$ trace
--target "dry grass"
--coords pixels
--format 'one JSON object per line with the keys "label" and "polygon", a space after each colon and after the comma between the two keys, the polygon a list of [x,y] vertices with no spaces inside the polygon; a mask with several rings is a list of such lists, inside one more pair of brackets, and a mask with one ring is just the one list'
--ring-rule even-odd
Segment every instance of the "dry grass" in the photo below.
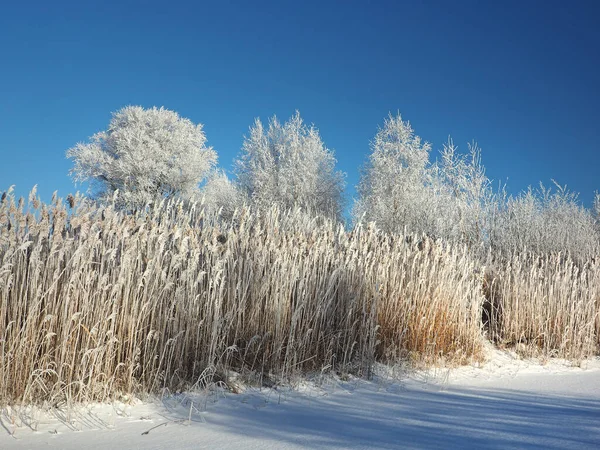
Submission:
{"label": "dry grass", "polygon": [[580,360],[597,353],[600,333],[600,265],[594,261],[584,264],[579,264],[561,255],[549,255],[517,254],[503,262],[489,279],[488,296],[494,306],[490,328],[493,339],[503,345],[516,346],[525,354],[549,357],[555,356],[574,360]]}
{"label": "dry grass", "polygon": [[328,369],[368,376],[374,360],[409,356],[416,361],[477,357],[481,343],[479,312],[483,296],[467,252],[430,244],[420,246],[367,229],[357,228],[348,234],[340,225],[313,220],[297,212],[284,214],[274,210],[262,217],[243,210],[227,224],[206,215],[200,205],[186,207],[178,202],[159,205],[142,215],[125,215],[109,207],[100,208],[86,204],[81,198],[55,199],[51,205],[41,204],[33,192],[28,205],[9,194],[0,204],[0,404],[102,401],[124,393],[146,393],[189,388],[231,369],[249,371],[261,377],[285,378],[302,371]]}
{"label": "dry grass", "polygon": [[300,372],[331,370],[368,376],[375,360],[392,361],[405,357],[418,364],[459,363],[482,357],[482,311],[488,311],[486,322],[492,339],[506,345],[525,345],[529,352],[578,360],[597,352],[600,333],[600,263],[576,264],[562,256],[515,255],[491,271],[478,268],[467,248],[452,247],[430,241],[383,234],[368,227],[346,232],[340,225],[307,217],[299,212],[282,213],[274,209],[261,216],[244,209],[227,223],[205,213],[201,205],[161,204],[143,214],[127,215],[108,207],[99,208],[74,197],[44,205],[32,193],[28,205],[9,194],[0,203],[0,404],[77,402],[110,399],[121,394],[158,392],[166,387],[172,391],[205,384],[234,370],[250,373],[261,382],[290,377]]}
{"label": "dry grass", "polygon": [[425,239],[425,245],[386,248],[384,243],[380,243],[380,257],[373,273],[375,285],[380,286],[380,302],[378,316],[380,346],[378,348],[378,357],[385,359],[407,357],[416,362],[431,364],[441,359],[454,363],[463,363],[471,358],[480,359],[482,350],[481,327],[481,306],[484,300],[479,277],[473,261],[467,253],[466,248],[447,248]]}

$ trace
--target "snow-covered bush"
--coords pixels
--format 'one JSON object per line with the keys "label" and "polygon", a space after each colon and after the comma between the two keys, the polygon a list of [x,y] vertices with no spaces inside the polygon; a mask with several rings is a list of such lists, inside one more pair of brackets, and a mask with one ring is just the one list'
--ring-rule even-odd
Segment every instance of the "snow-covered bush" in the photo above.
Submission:
{"label": "snow-covered bush", "polygon": [[540,184],[540,188],[536,190],[531,189],[515,197],[500,195],[489,231],[492,248],[496,254],[507,254],[529,251],[537,253],[568,253],[572,258],[582,261],[587,260],[597,249],[597,232],[595,228],[595,221],[591,211],[585,208],[578,202],[578,195],[555,183],[556,187],[554,191]]}
{"label": "snow-covered bush", "polygon": [[335,170],[335,160],[333,152],[325,147],[316,128],[306,126],[297,111],[286,123],[282,124],[274,117],[269,121],[268,129],[264,128],[262,122],[257,119],[243,145],[242,152],[236,163],[236,172],[240,189],[256,205],[262,209],[277,205],[285,210],[300,207],[311,213],[340,220],[342,212],[342,194],[344,186],[344,173]]}
{"label": "snow-covered bush", "polygon": [[205,207],[212,212],[220,212],[221,217],[228,219],[232,217],[236,209],[241,208],[244,204],[246,199],[241,191],[227,176],[223,170],[214,170],[209,175],[205,184],[201,189],[199,195],[200,200],[204,202]]}
{"label": "snow-covered bush", "polygon": [[108,129],[93,135],[88,143],[80,143],[67,151],[67,157],[73,160],[74,166],[71,172],[76,181],[89,181],[96,197],[102,200],[113,198],[115,191],[120,192],[116,199],[122,207],[132,210],[138,209],[158,197],[172,198],[177,196],[188,198],[197,193],[199,183],[216,163],[217,157],[216,152],[211,148],[205,146],[206,138],[201,125],[179,116],[176,112],[156,107],[147,109],[137,106],[128,106],[113,114]]}

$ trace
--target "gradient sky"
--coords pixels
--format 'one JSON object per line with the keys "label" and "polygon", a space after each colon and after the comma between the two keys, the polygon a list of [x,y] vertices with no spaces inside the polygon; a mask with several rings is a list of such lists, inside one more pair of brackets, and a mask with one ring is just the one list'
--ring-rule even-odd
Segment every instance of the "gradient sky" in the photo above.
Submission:
{"label": "gradient sky", "polygon": [[287,119],[297,108],[306,122],[317,125],[327,146],[335,151],[339,168],[347,173],[347,197],[351,203],[361,166],[369,154],[369,142],[388,113],[400,111],[422,138],[432,143],[434,156],[450,135],[463,151],[473,139],[483,148],[483,162],[491,179],[507,183],[511,193],[554,179],[581,193],[580,199],[589,207],[595,190],[600,189],[600,86],[600,1],[525,1],[390,1],[364,2],[286,1],[137,2],[127,1],[54,1],[3,2],[0,12],[0,191],[15,183],[18,195],[25,195],[35,183],[46,201],[55,189],[63,196],[77,189],[68,175],[71,164],[65,157],[65,150],[108,126],[111,113],[126,105],[163,106],[204,125],[209,142],[218,152],[220,166],[229,170],[255,117]]}

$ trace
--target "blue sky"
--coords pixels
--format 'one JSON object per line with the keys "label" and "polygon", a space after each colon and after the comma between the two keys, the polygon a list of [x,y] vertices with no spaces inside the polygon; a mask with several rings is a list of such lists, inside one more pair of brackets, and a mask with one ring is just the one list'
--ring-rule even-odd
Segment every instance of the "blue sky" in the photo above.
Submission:
{"label": "blue sky", "polygon": [[163,106],[204,125],[209,142],[219,153],[220,166],[229,170],[255,117],[287,119],[297,108],[307,122],[316,124],[327,146],[335,150],[339,168],[347,173],[347,198],[352,198],[362,164],[369,154],[369,143],[388,112],[400,111],[422,138],[432,143],[435,155],[450,135],[463,151],[475,139],[483,150],[483,161],[491,178],[506,183],[513,194],[541,181],[549,184],[552,178],[578,192],[589,207],[595,190],[600,189],[600,87],[600,59],[599,2],[511,1],[494,2],[398,1],[356,2],[294,1],[133,2],[129,1],[67,2],[4,2],[0,10],[0,191],[15,183],[19,195],[25,195],[35,183],[46,201],[55,189],[63,196],[76,189],[68,175],[70,163],[65,157],[66,149],[107,127],[111,113],[126,105]]}

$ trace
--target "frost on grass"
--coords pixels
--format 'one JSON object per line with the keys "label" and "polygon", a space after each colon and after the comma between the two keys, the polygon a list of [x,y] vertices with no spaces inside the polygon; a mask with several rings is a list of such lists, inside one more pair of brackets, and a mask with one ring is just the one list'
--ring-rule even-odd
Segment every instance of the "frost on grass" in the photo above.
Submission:
{"label": "frost on grass", "polygon": [[0,206],[0,319],[3,340],[0,346],[0,397],[3,403],[106,400],[122,394],[156,392],[166,387],[174,391],[196,384],[210,366],[217,377],[231,369],[255,372],[262,382],[328,367],[337,372],[369,376],[374,361],[409,356],[415,360],[458,359],[476,357],[480,343],[479,311],[482,298],[467,251],[437,244],[423,249],[399,236],[385,235],[372,228],[358,227],[348,234],[338,223],[318,220],[298,210],[283,212],[276,208],[263,212],[246,209],[235,212],[230,222],[206,212],[201,204],[187,204],[181,200],[163,201],[133,215],[107,205],[100,207],[75,196],[67,206],[58,197],[53,204],[43,204],[32,194],[29,207],[9,194]]}

